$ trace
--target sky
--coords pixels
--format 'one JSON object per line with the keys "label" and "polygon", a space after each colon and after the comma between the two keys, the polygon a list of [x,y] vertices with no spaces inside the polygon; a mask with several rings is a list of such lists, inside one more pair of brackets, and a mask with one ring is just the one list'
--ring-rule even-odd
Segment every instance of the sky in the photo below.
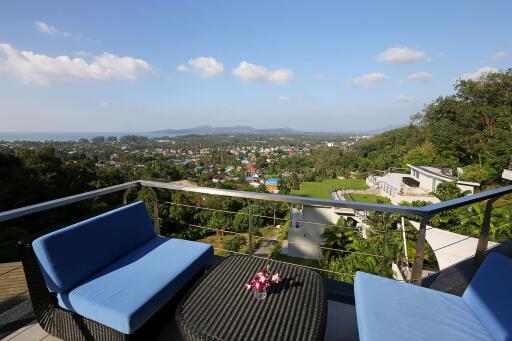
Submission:
{"label": "sky", "polygon": [[477,78],[484,73],[512,67],[512,1],[352,1],[150,1],[16,1],[3,2],[0,6],[0,131],[20,132],[151,131],[170,128],[175,129],[206,125],[221,126],[248,125],[258,128],[286,127],[309,131],[365,131],[409,122],[409,116],[420,111],[437,97],[452,94],[454,82],[460,78]]}

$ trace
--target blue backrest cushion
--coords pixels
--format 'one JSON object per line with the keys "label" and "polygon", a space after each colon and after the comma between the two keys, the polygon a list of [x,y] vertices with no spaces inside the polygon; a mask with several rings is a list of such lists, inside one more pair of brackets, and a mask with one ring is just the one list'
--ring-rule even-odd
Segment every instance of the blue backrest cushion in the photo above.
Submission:
{"label": "blue backrest cushion", "polygon": [[471,309],[493,337],[496,340],[512,340],[512,259],[495,252],[491,252],[480,267],[462,296]]}
{"label": "blue backrest cushion", "polygon": [[138,202],[108,212],[45,235],[33,241],[32,245],[47,285],[50,291],[59,293],[64,292],[143,243],[156,236],[152,223],[144,203]]}

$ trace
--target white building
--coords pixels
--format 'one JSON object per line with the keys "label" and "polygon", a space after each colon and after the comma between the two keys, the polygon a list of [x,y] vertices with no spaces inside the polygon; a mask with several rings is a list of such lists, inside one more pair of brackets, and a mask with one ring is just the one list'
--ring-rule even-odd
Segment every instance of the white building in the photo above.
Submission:
{"label": "white building", "polygon": [[417,166],[408,164],[407,166],[411,169],[411,176],[419,182],[419,187],[423,189],[432,193],[436,193],[437,187],[440,183],[449,181],[450,182],[455,181],[460,190],[464,192],[469,192],[469,194],[473,194],[475,188],[480,186],[480,184],[475,182],[465,181],[460,180],[456,177],[451,174],[451,169],[441,168],[437,167],[423,166]]}
{"label": "white building", "polygon": [[466,191],[473,195],[475,187],[479,187],[478,183],[460,180],[452,175],[450,169],[427,166],[418,166],[407,164],[410,170],[410,174],[394,173],[390,172],[380,176],[371,175],[367,177],[366,181],[369,186],[375,189],[378,194],[390,198],[393,204],[398,204],[402,201],[428,201],[434,203],[440,202],[435,195],[438,185],[443,182],[452,181],[456,182],[457,186],[464,192]]}
{"label": "white building", "polygon": [[508,180],[512,180],[512,159],[510,163],[508,169],[504,169],[502,173],[502,178]]}

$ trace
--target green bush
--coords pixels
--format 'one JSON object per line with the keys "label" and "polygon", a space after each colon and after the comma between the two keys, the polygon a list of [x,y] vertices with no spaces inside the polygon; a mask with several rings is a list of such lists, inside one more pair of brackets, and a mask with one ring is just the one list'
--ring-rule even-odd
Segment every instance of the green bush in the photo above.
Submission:
{"label": "green bush", "polygon": [[223,242],[223,249],[230,251],[237,252],[239,251],[246,242],[246,240],[244,236],[239,235],[235,235],[234,237],[227,239]]}

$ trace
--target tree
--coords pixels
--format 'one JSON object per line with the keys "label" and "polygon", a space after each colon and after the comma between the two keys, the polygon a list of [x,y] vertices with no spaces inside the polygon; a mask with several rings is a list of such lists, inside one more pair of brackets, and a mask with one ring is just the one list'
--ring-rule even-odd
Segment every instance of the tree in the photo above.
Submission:
{"label": "tree", "polygon": [[90,140],[94,143],[101,143],[105,142],[105,137],[101,136],[98,136],[94,137]]}
{"label": "tree", "polygon": [[510,132],[512,127],[512,68],[508,70],[485,75],[475,80],[460,80],[456,83],[454,96],[440,97],[424,109],[423,124],[430,133],[432,143],[444,158],[463,165],[477,164],[492,169],[492,180],[497,181],[501,170],[506,167],[510,156],[510,147],[512,143],[512,136]]}
{"label": "tree", "polygon": [[[225,231],[233,230],[233,215],[234,214],[215,211],[211,215],[210,219],[208,221],[207,227],[217,230],[221,230],[220,234],[223,234],[223,232],[221,231]],[[219,233],[220,232],[219,231],[216,232]]]}
{"label": "tree", "polygon": [[436,191],[435,195],[439,200],[444,201],[453,199],[461,197],[465,195],[460,189],[454,181],[446,181],[448,182],[443,182],[438,185]]}
{"label": "tree", "polygon": [[[326,227],[322,235],[325,241],[324,240],[323,246],[331,249],[335,249],[346,250],[348,245],[353,242],[354,234],[353,228],[348,226],[344,218],[339,218],[336,225],[331,225]],[[322,250],[326,259],[328,259],[342,255],[343,253],[327,249]]]}
{"label": "tree", "polygon": [[483,166],[478,164],[474,164],[463,167],[463,173],[461,177],[462,180],[472,181],[480,183],[486,183],[491,182],[495,175],[494,171],[487,166]]}
{"label": "tree", "polygon": [[404,166],[408,164],[419,165],[434,165],[435,163],[437,153],[433,144],[429,143],[425,143],[424,145],[415,148],[411,150],[403,157],[402,162]]}

